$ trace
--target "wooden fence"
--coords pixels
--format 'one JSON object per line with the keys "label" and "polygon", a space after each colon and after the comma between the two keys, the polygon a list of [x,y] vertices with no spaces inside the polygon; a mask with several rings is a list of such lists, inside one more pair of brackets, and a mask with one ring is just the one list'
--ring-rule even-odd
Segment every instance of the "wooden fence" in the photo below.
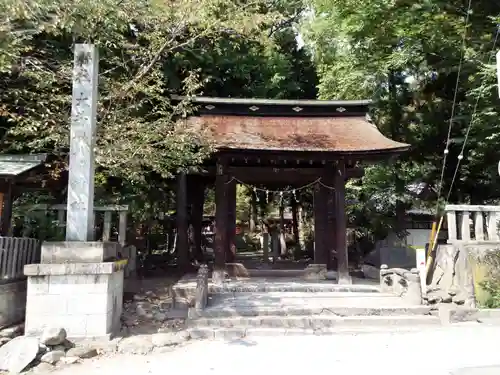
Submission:
{"label": "wooden fence", "polygon": [[0,281],[4,283],[24,278],[24,265],[29,264],[38,263],[40,259],[40,243],[38,240],[30,238],[8,237],[0,237]]}
{"label": "wooden fence", "polygon": [[494,242],[499,241],[499,232],[498,227],[500,216],[500,206],[484,205],[447,205],[445,209],[446,211],[448,230],[448,242],[451,243],[459,241],[474,241],[481,242],[490,241]]}

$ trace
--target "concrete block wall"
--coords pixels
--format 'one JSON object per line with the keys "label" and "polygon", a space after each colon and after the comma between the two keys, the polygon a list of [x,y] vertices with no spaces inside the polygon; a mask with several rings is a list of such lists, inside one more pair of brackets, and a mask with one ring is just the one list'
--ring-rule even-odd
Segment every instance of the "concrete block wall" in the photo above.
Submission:
{"label": "concrete block wall", "polygon": [[62,274],[30,275],[28,278],[27,293],[26,333],[30,335],[40,333],[47,326],[65,327],[69,337],[104,337],[109,335],[119,326],[122,307],[123,281],[123,268],[108,273],[82,274]]}
{"label": "concrete block wall", "polygon": [[26,279],[12,282],[0,284],[0,328],[6,326],[7,326],[24,321],[26,308],[26,296],[27,290]]}

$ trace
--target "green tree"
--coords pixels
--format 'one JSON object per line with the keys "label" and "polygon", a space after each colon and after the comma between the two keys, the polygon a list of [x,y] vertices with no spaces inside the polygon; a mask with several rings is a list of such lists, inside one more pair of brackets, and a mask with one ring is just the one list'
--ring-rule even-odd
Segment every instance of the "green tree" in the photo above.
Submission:
{"label": "green tree", "polygon": [[[382,163],[369,167],[356,196],[366,202],[374,201],[371,192],[378,191],[380,199],[394,204],[382,205],[384,213],[394,212],[397,202],[410,207],[415,202],[405,187],[414,182],[425,182],[438,192],[449,125],[452,121],[451,138],[441,195],[447,197],[470,123],[474,119],[450,197],[451,202],[481,202],[498,199],[500,186],[496,166],[500,156],[495,140],[499,131],[497,119],[499,110],[491,52],[495,42],[500,5],[485,1],[474,1],[469,11],[463,1],[421,0],[417,1],[339,0],[312,0],[310,6],[313,11],[304,28],[308,43],[314,46],[314,55],[320,78],[319,90],[321,98],[338,99],[370,98],[374,100],[371,116],[382,132],[393,139],[411,144],[411,150],[390,164]],[[458,90],[454,90],[459,76]]]}

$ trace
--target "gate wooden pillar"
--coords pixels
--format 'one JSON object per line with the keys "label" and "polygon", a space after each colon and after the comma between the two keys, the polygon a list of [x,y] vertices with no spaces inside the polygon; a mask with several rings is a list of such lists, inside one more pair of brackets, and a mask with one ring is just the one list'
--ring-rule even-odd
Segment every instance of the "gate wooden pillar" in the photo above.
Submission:
{"label": "gate wooden pillar", "polygon": [[328,168],[325,174],[324,182],[328,187],[326,194],[327,227],[326,234],[326,241],[327,263],[327,267],[330,271],[336,269],[336,240],[336,219],[335,215],[336,211],[336,205],[335,192],[333,189],[335,185],[335,174],[336,172],[334,168]]}
{"label": "gate wooden pillar", "polygon": [[192,184],[191,195],[191,220],[193,231],[193,248],[194,256],[198,261],[202,261],[204,257],[202,250],[202,229],[203,215],[205,195],[205,186],[204,182],[198,179],[194,179]]}
{"label": "gate wooden pillar", "polygon": [[7,179],[1,182],[0,183],[0,236],[7,236],[11,235],[11,229],[13,198],[13,181]]}
{"label": "gate wooden pillar", "polygon": [[345,171],[345,162],[341,159],[337,165],[335,176],[335,210],[335,228],[337,264],[338,280],[338,284],[351,284],[352,280],[349,274],[347,242],[347,224],[345,194],[345,184],[346,180]]}
{"label": "gate wooden pillar", "polygon": [[182,171],[177,177],[176,215],[177,229],[177,244],[178,265],[182,268],[187,268],[190,262],[189,255],[188,217],[187,182],[187,175]]}
{"label": "gate wooden pillar", "polygon": [[328,220],[327,211],[327,200],[328,194],[327,189],[318,182],[314,188],[314,264],[322,264],[326,265],[328,260],[327,249],[327,224]]}
{"label": "gate wooden pillar", "polygon": [[[235,234],[236,226],[236,202],[237,184],[234,180],[226,184],[227,190],[228,216],[227,234],[226,259],[226,263],[234,263],[236,258]],[[230,176],[227,177],[230,179]]]}
{"label": "gate wooden pillar", "polygon": [[228,180],[227,167],[227,161],[221,157],[217,162],[216,170],[215,193],[215,204],[216,208],[215,217],[214,266],[212,279],[215,284],[221,284],[225,278],[225,267],[227,250],[226,250],[228,242],[227,239],[228,215],[228,193],[227,184]]}

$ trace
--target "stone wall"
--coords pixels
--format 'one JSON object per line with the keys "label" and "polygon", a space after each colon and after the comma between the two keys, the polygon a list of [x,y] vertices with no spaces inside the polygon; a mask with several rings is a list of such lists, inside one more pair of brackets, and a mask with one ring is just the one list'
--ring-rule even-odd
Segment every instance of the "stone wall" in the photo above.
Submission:
{"label": "stone wall", "polygon": [[24,321],[26,308],[26,280],[20,280],[18,281],[0,284],[0,328]]}
{"label": "stone wall", "polygon": [[493,279],[496,281],[500,281],[500,245],[499,241],[494,243],[472,244],[467,245],[468,262],[470,263],[470,268],[472,275],[473,284],[475,295],[475,299],[480,306],[484,306],[487,301],[490,297],[489,293],[483,288],[483,283]]}
{"label": "stone wall", "polygon": [[394,245],[392,246],[378,246],[369,254],[365,257],[364,262],[378,268],[382,265],[386,265],[390,268],[401,268],[409,270],[416,267],[416,250],[408,246],[400,246]]}
{"label": "stone wall", "polygon": [[427,289],[427,299],[430,304],[443,303],[451,303],[468,307],[476,307],[476,305],[483,305],[489,297],[485,290],[482,287],[482,283],[487,280],[487,276],[497,273],[500,277],[500,242],[493,242],[462,241],[443,245],[439,245],[436,252],[436,257],[434,269],[431,275],[431,282]]}

